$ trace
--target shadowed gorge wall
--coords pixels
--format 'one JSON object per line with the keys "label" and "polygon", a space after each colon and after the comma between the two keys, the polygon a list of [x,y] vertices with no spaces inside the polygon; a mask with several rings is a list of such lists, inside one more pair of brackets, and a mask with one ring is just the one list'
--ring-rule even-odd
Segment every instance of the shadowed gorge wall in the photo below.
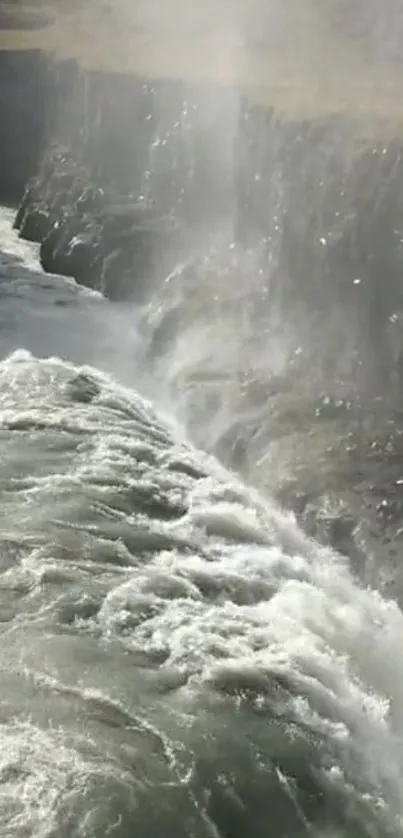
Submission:
{"label": "shadowed gorge wall", "polygon": [[113,186],[121,194],[129,194],[154,206],[156,213],[172,213],[194,221],[205,220],[206,216],[223,217],[232,214],[234,178],[233,160],[235,132],[237,128],[238,97],[234,88],[201,83],[189,85],[185,80],[158,79],[81,69],[75,62],[67,61],[56,65],[57,113],[52,136],[61,144],[66,143],[78,159],[84,160],[91,169],[95,180],[105,186]]}
{"label": "shadowed gorge wall", "polygon": [[[254,276],[244,274],[245,287],[254,287],[257,313],[263,317],[274,308],[311,342],[324,345],[319,357],[329,374],[337,376],[341,354],[386,385],[400,383],[403,255],[401,120],[394,29],[378,9],[315,4],[306,0],[294,12],[271,17],[273,5],[261,19],[261,33],[250,17],[244,40],[263,42],[242,59],[229,38],[220,38],[203,53],[196,22],[188,16],[177,37],[171,27],[164,46],[156,8],[141,6],[144,28],[133,29],[128,6],[112,17],[117,28],[126,19],[127,37],[117,38],[109,9],[110,50],[106,22],[97,30],[94,17],[66,20],[45,32],[56,53],[52,60],[39,51],[1,51],[1,200],[17,200],[28,177],[35,172],[48,139],[68,156],[70,163],[59,162],[56,182],[42,169],[35,200],[41,223],[29,234],[41,240],[60,219],[70,218],[62,245],[67,250],[81,233],[80,247],[88,250],[89,220],[80,228],[82,214],[94,212],[82,194],[87,186],[103,190],[109,206],[125,202],[148,212],[154,221],[169,218],[186,231],[182,238],[187,256],[201,229],[206,242],[219,233],[254,254]],[[85,282],[86,266],[74,273],[72,261],[51,261],[48,249],[42,265],[50,270],[69,271]],[[106,237],[94,215],[91,232],[92,254]],[[302,25],[292,63],[287,45],[298,21]],[[376,20],[384,50],[374,52],[374,71],[367,62],[377,38]],[[271,47],[264,64],[262,43],[269,37]],[[223,33],[229,13],[216,17]],[[74,189],[72,185],[72,159],[77,169]],[[344,32],[358,32],[356,43]],[[57,40],[65,24],[65,40]],[[63,204],[62,192],[70,195]]]}
{"label": "shadowed gorge wall", "polygon": [[21,198],[28,178],[35,174],[49,135],[53,99],[52,88],[52,72],[50,63],[45,54],[38,51],[0,51],[0,201],[14,203]]}

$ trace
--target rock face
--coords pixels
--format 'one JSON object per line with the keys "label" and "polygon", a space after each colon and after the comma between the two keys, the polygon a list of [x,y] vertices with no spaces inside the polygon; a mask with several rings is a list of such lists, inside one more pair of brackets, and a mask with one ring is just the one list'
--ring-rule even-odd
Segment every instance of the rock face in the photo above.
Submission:
{"label": "rock face", "polygon": [[28,182],[25,193],[16,215],[15,226],[23,238],[41,243],[40,256],[45,271],[74,277],[79,283],[100,291],[112,299],[142,299],[149,286],[153,252],[158,238],[164,232],[162,219],[157,219],[152,211],[134,199],[126,199],[91,182],[91,172],[83,165],[78,164],[70,154],[57,148],[49,150],[39,174]]}
{"label": "rock face", "polygon": [[37,172],[41,156],[46,145],[52,119],[53,98],[52,85],[53,74],[50,62],[42,52],[26,50],[24,51],[0,51],[0,202],[14,204],[21,199],[27,180]]}
{"label": "rock face", "polygon": [[181,81],[162,80],[154,83],[130,76],[80,70],[73,61],[57,63],[54,73],[55,98],[52,145],[48,146],[39,171],[28,183],[15,220],[21,236],[41,243],[41,260],[45,270],[74,276],[79,282],[98,289],[112,299],[143,299],[145,293],[150,294],[152,278],[157,276],[156,263],[178,250],[180,238],[185,228],[188,241],[193,230],[206,223],[210,226],[232,218],[233,184],[232,149],[236,114],[234,92],[224,88],[218,105],[215,89],[210,85],[187,85]]}

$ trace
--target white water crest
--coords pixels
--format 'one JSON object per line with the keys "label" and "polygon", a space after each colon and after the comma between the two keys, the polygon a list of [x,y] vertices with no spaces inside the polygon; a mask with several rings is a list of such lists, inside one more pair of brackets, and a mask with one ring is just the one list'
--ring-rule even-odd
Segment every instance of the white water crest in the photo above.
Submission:
{"label": "white water crest", "polygon": [[[403,615],[397,603],[356,582],[347,560],[305,536],[293,517],[187,441],[177,424],[135,391],[135,339],[128,330],[119,344],[116,337],[130,321],[128,314],[79,289],[72,281],[42,276],[24,254],[24,265],[5,256],[1,267],[2,359],[0,366],[0,683],[0,831],[3,838],[130,838],[134,835],[244,838],[248,836],[378,837],[403,835]],[[2,237],[14,241],[6,225]]]}

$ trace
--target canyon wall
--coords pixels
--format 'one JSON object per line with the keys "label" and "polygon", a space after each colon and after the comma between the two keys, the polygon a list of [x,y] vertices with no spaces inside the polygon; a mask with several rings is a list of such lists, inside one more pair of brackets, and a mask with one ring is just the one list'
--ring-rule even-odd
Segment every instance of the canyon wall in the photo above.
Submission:
{"label": "canyon wall", "polygon": [[21,198],[27,181],[38,169],[41,156],[49,138],[52,121],[53,99],[53,70],[50,62],[45,54],[37,50],[0,51],[0,202],[13,203]]}
{"label": "canyon wall", "polygon": [[381,380],[400,380],[403,252],[402,148],[399,118],[392,119],[393,96],[387,108],[383,98],[357,112],[351,105],[338,109],[324,98],[325,108],[304,107],[302,98],[294,108],[287,85],[281,99],[278,86],[264,92],[226,77],[215,81],[198,77],[158,76],[86,66],[74,58],[52,58],[40,50],[0,51],[0,202],[18,202],[27,181],[28,187],[16,221],[22,235],[40,241],[43,268],[72,275],[116,298],[137,294],[141,275],[141,298],[150,293],[158,259],[172,251],[164,270],[171,268],[183,248],[187,254],[195,243],[220,235],[255,254],[254,269],[260,276],[260,300],[283,311],[285,317],[306,322],[309,334],[324,338],[323,363],[336,374],[333,362],[340,343]]}

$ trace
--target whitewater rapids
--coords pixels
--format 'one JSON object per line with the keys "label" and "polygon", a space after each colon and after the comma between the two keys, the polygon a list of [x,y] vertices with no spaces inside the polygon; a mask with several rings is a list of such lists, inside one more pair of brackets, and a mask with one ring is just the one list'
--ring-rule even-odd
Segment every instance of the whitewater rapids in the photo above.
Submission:
{"label": "whitewater rapids", "polygon": [[178,428],[127,384],[129,361],[116,346],[123,315],[67,280],[42,276],[26,251],[4,256],[1,266],[0,461],[0,835],[4,838],[246,838],[343,838],[403,836],[403,615],[396,602],[358,584],[344,559],[304,536],[293,518],[219,465],[215,459],[192,447]]}

